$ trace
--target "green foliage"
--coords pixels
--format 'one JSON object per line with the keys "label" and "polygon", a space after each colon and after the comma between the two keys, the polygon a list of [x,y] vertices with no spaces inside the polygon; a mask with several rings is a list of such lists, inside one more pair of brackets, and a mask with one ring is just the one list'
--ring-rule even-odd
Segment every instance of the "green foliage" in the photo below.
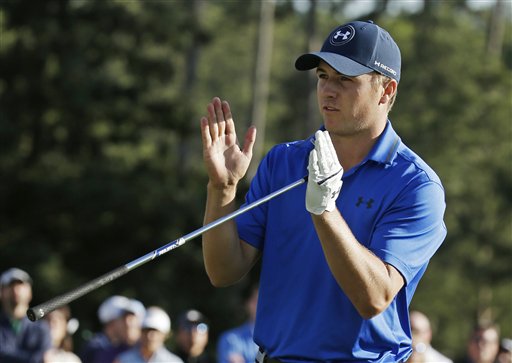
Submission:
{"label": "green foliage", "polygon": [[[230,100],[240,137],[250,121],[259,10],[258,1],[206,1],[198,19],[191,1],[26,1],[0,2],[0,177],[0,271],[15,265],[29,271],[35,279],[34,303],[42,302],[138,257],[201,226],[207,181],[202,162],[198,123],[208,101],[215,95]],[[512,336],[510,303],[512,299],[512,241],[511,102],[512,96],[510,20],[507,24],[502,60],[486,53],[486,25],[488,13],[448,4],[446,8],[399,16],[381,15],[379,22],[390,31],[400,45],[403,58],[403,75],[391,120],[405,142],[418,152],[440,175],[446,189],[448,238],[430,264],[412,304],[432,317],[437,347],[453,356],[461,354],[468,330],[476,318],[494,317],[501,325],[503,334]],[[110,294],[125,294],[140,298],[145,304],[161,304],[174,318],[179,311],[193,306],[204,311],[212,320],[212,342],[220,331],[243,320],[239,294],[249,281],[257,278],[257,270],[239,285],[225,289],[213,289],[204,273],[200,241],[194,241],[71,304],[84,333],[98,329],[95,313],[99,303]],[[266,145],[306,136],[321,122],[313,119],[305,130],[304,119],[308,91],[307,74],[293,71],[294,58],[305,50],[306,14],[295,11],[291,1],[279,1],[276,10],[271,89],[268,108]],[[346,19],[344,3],[334,2],[320,6],[316,17],[319,35]],[[188,57],[195,50],[198,59]]]}

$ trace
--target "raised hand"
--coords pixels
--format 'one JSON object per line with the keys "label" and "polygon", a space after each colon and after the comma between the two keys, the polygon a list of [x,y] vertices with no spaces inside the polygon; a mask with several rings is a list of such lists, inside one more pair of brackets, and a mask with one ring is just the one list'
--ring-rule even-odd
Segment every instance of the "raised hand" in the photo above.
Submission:
{"label": "raised hand", "polygon": [[315,148],[310,151],[308,169],[309,173],[306,194],[306,209],[311,213],[319,215],[326,211],[333,211],[336,206],[336,200],[341,190],[342,182],[343,169],[338,160],[337,155],[328,132],[318,130],[315,134]]}
{"label": "raised hand", "polygon": [[234,123],[229,105],[227,101],[221,101],[218,97],[214,97],[207,107],[208,116],[201,118],[201,129],[203,149],[203,157],[209,178],[210,184],[217,189],[222,189],[228,187],[236,186],[239,180],[245,175],[252,157],[252,152],[256,136],[256,131],[255,127],[250,127],[246,133],[244,143],[241,149],[238,143]]}

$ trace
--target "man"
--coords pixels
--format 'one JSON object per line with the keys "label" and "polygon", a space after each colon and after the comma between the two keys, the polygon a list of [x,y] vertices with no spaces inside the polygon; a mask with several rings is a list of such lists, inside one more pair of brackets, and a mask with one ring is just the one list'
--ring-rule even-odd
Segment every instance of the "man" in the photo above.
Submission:
{"label": "man", "polygon": [[34,323],[28,320],[26,316],[26,312],[32,299],[32,280],[28,273],[18,268],[12,268],[2,273],[0,277],[0,301],[1,305],[0,318],[0,362],[5,363],[39,363],[43,362],[44,357],[51,347],[51,339],[49,327],[46,321],[41,321]]}
{"label": "man", "polygon": [[412,363],[418,362],[445,363],[452,363],[452,360],[446,357],[436,350],[431,346],[432,336],[432,329],[428,317],[424,314],[418,311],[410,311],[410,322],[412,335],[413,353],[408,361]]}
{"label": "man", "polygon": [[137,300],[115,295],[105,300],[100,306],[98,310],[98,317],[103,326],[103,331],[95,335],[85,346],[80,356],[83,363],[112,363],[117,355],[131,348],[139,340],[141,332],[141,322],[145,313],[145,309],[142,303]]}
{"label": "man", "polygon": [[467,347],[466,356],[461,359],[457,360],[457,363],[495,363],[499,351],[500,343],[500,334],[499,327],[492,323],[480,323],[475,326],[472,331],[467,343]]}
{"label": "man", "polygon": [[[271,150],[261,163],[246,198],[248,204],[308,174],[308,182],[203,234],[203,254],[207,273],[214,286],[227,286],[240,280],[258,260],[262,258],[258,307],[254,338],[260,349],[259,361],[305,362],[320,361],[398,362],[406,360],[412,352],[408,308],[413,295],[430,259],[447,235],[443,220],[445,206],[444,191],[439,178],[423,160],[402,143],[387,117],[395,98],[400,77],[401,58],[398,46],[387,32],[371,22],[356,22],[343,25],[333,30],[324,43],[321,51],[300,56],[295,65],[298,70],[316,69],[318,105],[324,126],[307,140],[278,145]],[[242,147],[238,147],[234,123],[228,102],[215,98],[207,107],[208,115],[201,119],[203,155],[209,178],[204,222],[208,223],[234,210],[237,184],[244,175],[251,160],[256,131],[253,127],[248,130]]]}
{"label": "man", "polygon": [[248,320],[243,324],[237,327],[224,332],[219,338],[217,345],[217,358],[218,363],[254,363],[258,349],[253,340],[254,322],[255,324],[258,295],[258,286],[252,286],[249,293],[245,299],[245,306],[248,316]]}
{"label": "man", "polygon": [[177,318],[176,345],[176,354],[186,363],[208,363],[212,362],[207,354],[206,349],[209,339],[209,328],[205,316],[197,310],[192,309],[184,312]]}
{"label": "man", "polygon": [[142,333],[139,343],[134,347],[119,355],[115,361],[117,363],[154,363],[158,362],[167,363],[184,363],[181,359],[166,349],[164,343],[169,336],[171,331],[171,321],[167,313],[159,307],[154,306],[146,309],[146,314],[142,323]]}

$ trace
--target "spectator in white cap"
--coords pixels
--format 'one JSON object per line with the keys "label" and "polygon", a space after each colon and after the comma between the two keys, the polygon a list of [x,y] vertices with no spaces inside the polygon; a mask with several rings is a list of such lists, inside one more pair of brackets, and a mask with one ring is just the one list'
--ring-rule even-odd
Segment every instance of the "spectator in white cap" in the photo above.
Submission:
{"label": "spectator in white cap", "polygon": [[45,353],[51,348],[51,341],[49,328],[46,321],[30,322],[26,316],[26,312],[32,299],[32,280],[27,272],[17,268],[12,268],[2,273],[0,277],[0,362],[5,363],[38,363],[43,362]]}
{"label": "spectator in white cap", "polygon": [[172,353],[165,347],[164,343],[171,333],[171,321],[167,313],[159,307],[154,306],[147,309],[146,314],[142,323],[142,332],[140,341],[136,346],[118,356],[115,363],[154,363],[158,362],[175,363],[183,363],[182,359]]}
{"label": "spectator in white cap", "polygon": [[139,340],[141,331],[141,322],[145,313],[145,309],[142,303],[137,300],[115,295],[109,298],[100,305],[98,312],[98,317],[103,326],[103,330],[92,337],[81,352],[80,357],[83,363],[109,363],[113,362],[117,355],[129,349]]}

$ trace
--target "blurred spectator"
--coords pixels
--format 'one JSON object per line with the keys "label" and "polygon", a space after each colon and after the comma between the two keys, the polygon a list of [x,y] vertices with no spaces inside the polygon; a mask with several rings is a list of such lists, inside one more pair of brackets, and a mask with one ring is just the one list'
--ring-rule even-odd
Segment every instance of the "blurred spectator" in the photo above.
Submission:
{"label": "blurred spectator", "polygon": [[217,348],[217,358],[219,363],[254,363],[258,351],[258,347],[253,340],[253,333],[257,307],[258,295],[259,290],[257,286],[252,286],[249,293],[245,298],[245,306],[248,317],[247,322],[240,326],[225,332],[219,337]]}
{"label": "blurred spectator", "polygon": [[497,363],[512,363],[512,339],[505,338],[501,340],[497,359]]}
{"label": "blurred spectator", "polygon": [[139,340],[141,333],[141,323],[145,313],[145,309],[142,303],[136,300],[121,296],[112,296],[103,302],[98,309],[98,317],[103,326],[102,332],[96,334],[92,338],[85,346],[80,356],[83,363],[111,363],[121,353],[131,348]]}
{"label": "blurred spectator", "polygon": [[1,305],[0,318],[0,362],[5,363],[39,363],[43,362],[45,353],[51,348],[51,341],[49,327],[46,321],[30,322],[26,316],[26,312],[32,299],[32,280],[26,271],[16,268],[11,268],[0,275],[0,301]]}
{"label": "blurred spectator", "polygon": [[177,320],[176,343],[176,354],[186,363],[208,363],[213,362],[209,357],[206,352],[209,336],[207,320],[203,314],[196,310],[188,310],[180,315]]}
{"label": "blurred spectator", "polygon": [[59,362],[64,363],[80,363],[81,361],[78,356],[73,353],[73,345],[72,336],[78,328],[78,322],[76,319],[72,319],[70,310],[68,306],[63,306],[51,312],[45,317],[49,324],[52,341],[52,349],[45,354],[45,362],[50,363],[55,363]]}
{"label": "blurred spectator", "polygon": [[146,309],[146,314],[142,323],[142,331],[139,343],[134,347],[119,355],[115,362],[118,363],[144,363],[148,362],[177,363],[183,363],[182,359],[175,355],[165,348],[164,344],[166,339],[170,336],[171,330],[171,321],[167,313],[159,307],[154,306]]}
{"label": "blurred spectator", "polygon": [[430,322],[426,315],[418,311],[410,311],[410,321],[412,336],[413,353],[407,362],[410,363],[450,363],[453,361],[446,357],[436,350],[431,346],[432,336],[432,330]]}
{"label": "blurred spectator", "polygon": [[466,356],[462,359],[457,361],[457,363],[494,363],[497,357],[500,343],[499,338],[499,329],[497,325],[491,324],[485,324],[481,325],[477,325],[473,330],[467,344],[467,349]]}

